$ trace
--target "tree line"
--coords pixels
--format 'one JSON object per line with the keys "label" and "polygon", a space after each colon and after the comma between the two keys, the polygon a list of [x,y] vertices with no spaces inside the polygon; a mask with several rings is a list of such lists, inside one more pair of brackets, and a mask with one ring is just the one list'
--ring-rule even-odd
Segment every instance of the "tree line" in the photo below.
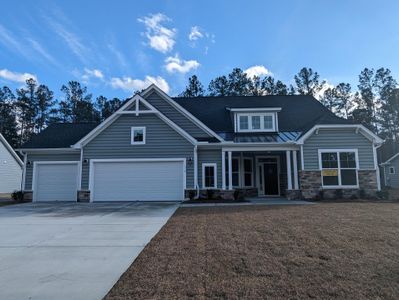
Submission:
{"label": "tree line", "polygon": [[311,68],[303,68],[294,76],[293,84],[287,84],[268,75],[262,77],[256,76],[250,78],[241,68],[234,68],[231,73],[217,77],[211,80],[206,89],[196,75],[191,76],[185,89],[179,96],[184,97],[194,97],[209,96],[213,97],[224,96],[249,96],[272,95],[310,95],[316,97],[321,103],[338,116],[364,125],[385,139],[399,142],[399,93],[398,84],[389,69],[385,68],[374,69],[366,68],[360,72],[356,91],[349,83],[342,82],[334,86],[328,85],[326,81],[320,79],[320,75]]}
{"label": "tree line", "polygon": [[102,95],[93,100],[93,95],[87,92],[87,87],[82,86],[78,81],[69,81],[66,85],[62,85],[61,90],[63,97],[59,101],[54,98],[54,92],[49,89],[47,85],[39,84],[33,79],[28,79],[23,87],[15,90],[15,94],[7,85],[0,88],[0,131],[6,139],[13,147],[17,148],[30,139],[33,134],[39,133],[51,123],[68,122],[68,123],[99,122],[103,121],[120,107],[123,101],[118,98],[108,99]]}
{"label": "tree line", "polygon": [[[310,68],[303,68],[293,77],[293,84],[287,84],[271,76],[256,77],[250,78],[241,68],[234,68],[229,74],[216,77],[210,81],[206,89],[196,75],[191,76],[185,89],[179,96],[184,97],[192,97],[209,96],[213,97],[226,96],[294,95],[310,95],[315,97],[332,112],[341,117],[351,119],[355,122],[363,124],[384,138],[394,141],[399,141],[399,93],[397,82],[393,77],[391,71],[386,68],[372,69],[366,68],[360,72],[356,91],[349,83],[340,83],[335,86],[331,86],[321,79],[319,74]],[[87,87],[83,86],[77,81],[70,81],[61,87],[62,97],[55,100],[54,93],[45,85],[39,84],[33,79],[28,79],[24,86],[13,91],[5,85],[0,90],[0,131],[13,147],[19,147],[34,134],[39,133],[51,123],[60,122],[76,123],[87,122],[100,122],[104,120],[119,108],[126,100],[115,98],[109,99],[100,95],[94,99],[92,94],[87,91]]]}

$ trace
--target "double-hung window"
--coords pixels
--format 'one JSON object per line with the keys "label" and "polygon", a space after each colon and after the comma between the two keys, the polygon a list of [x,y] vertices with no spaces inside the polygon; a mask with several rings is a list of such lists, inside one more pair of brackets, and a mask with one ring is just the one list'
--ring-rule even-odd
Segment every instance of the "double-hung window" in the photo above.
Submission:
{"label": "double-hung window", "polygon": [[389,168],[389,174],[394,175],[396,172],[395,173],[396,169],[395,171],[395,167],[392,166],[390,167]]}
{"label": "double-hung window", "polygon": [[237,113],[236,118],[237,122],[236,127],[236,132],[272,132],[276,131],[276,113],[272,112],[262,113],[256,113],[250,112],[252,113]]}
{"label": "double-hung window", "polygon": [[202,166],[202,174],[203,188],[217,188],[217,168],[216,163],[203,163]]}
{"label": "double-hung window", "polygon": [[244,176],[244,182],[243,186],[246,187],[253,187],[253,162],[252,158],[243,158]]}
{"label": "double-hung window", "polygon": [[[233,157],[232,160],[232,186],[235,187],[239,187],[240,185],[240,159],[237,157]],[[225,174],[226,182],[228,182],[228,162],[227,157],[225,162],[226,164],[226,172]]]}
{"label": "double-hung window", "polygon": [[319,163],[321,171],[322,179],[322,183],[323,187],[358,187],[358,175],[357,173],[358,167],[357,150],[319,150]]}

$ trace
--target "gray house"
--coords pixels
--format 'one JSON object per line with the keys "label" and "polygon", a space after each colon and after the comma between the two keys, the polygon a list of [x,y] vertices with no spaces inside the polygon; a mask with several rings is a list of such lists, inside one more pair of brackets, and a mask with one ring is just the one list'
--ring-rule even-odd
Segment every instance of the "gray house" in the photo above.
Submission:
{"label": "gray house", "polygon": [[121,108],[101,124],[53,124],[22,147],[25,163],[23,182],[25,196],[36,201],[130,201],[183,200],[189,196],[211,190],[223,197],[232,197],[233,191],[238,190],[244,195],[271,197],[285,196],[291,198],[301,197],[308,198],[318,197],[321,193],[326,197],[338,194],[348,198],[361,190],[372,195],[380,188],[376,149],[383,141],[366,128],[335,116],[311,96],[202,97],[198,98],[171,98],[153,84],[140,94],[134,96]]}
{"label": "gray house", "polygon": [[389,187],[399,189],[399,153],[398,153],[389,158],[388,160],[381,164],[383,170],[384,180],[384,184]]}
{"label": "gray house", "polygon": [[0,194],[9,194],[17,190],[21,190],[21,183],[23,164],[20,158],[7,141],[0,133]]}

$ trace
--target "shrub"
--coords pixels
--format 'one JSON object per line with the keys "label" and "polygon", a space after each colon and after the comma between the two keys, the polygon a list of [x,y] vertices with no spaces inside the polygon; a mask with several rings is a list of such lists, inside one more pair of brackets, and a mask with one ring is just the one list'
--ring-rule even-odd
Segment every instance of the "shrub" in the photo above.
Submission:
{"label": "shrub", "polygon": [[207,198],[208,200],[212,200],[214,195],[214,190],[210,189],[209,188],[206,192],[207,194]]}
{"label": "shrub", "polygon": [[23,201],[23,192],[21,191],[14,191],[11,195],[11,196],[14,201],[21,202]]}
{"label": "shrub", "polygon": [[240,191],[237,189],[236,189],[233,194],[234,200],[237,201],[239,200]]}
{"label": "shrub", "polygon": [[196,192],[195,190],[189,190],[188,193],[188,198],[191,200],[193,200],[195,196]]}
{"label": "shrub", "polygon": [[387,190],[380,190],[382,191],[377,191],[376,194],[377,198],[380,199],[385,200],[389,199],[389,191]]}
{"label": "shrub", "polygon": [[338,199],[342,199],[343,197],[343,193],[342,189],[339,189],[335,190],[335,198]]}

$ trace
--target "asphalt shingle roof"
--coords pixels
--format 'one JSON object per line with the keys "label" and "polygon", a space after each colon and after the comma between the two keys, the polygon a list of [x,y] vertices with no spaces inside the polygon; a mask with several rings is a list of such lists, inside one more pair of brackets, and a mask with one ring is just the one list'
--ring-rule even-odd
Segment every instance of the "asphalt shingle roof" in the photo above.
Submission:
{"label": "asphalt shingle roof", "polygon": [[27,149],[38,148],[68,148],[77,142],[83,137],[87,134],[99,124],[93,123],[55,123],[51,124],[39,134],[33,136],[29,141],[24,144],[21,148]]}

